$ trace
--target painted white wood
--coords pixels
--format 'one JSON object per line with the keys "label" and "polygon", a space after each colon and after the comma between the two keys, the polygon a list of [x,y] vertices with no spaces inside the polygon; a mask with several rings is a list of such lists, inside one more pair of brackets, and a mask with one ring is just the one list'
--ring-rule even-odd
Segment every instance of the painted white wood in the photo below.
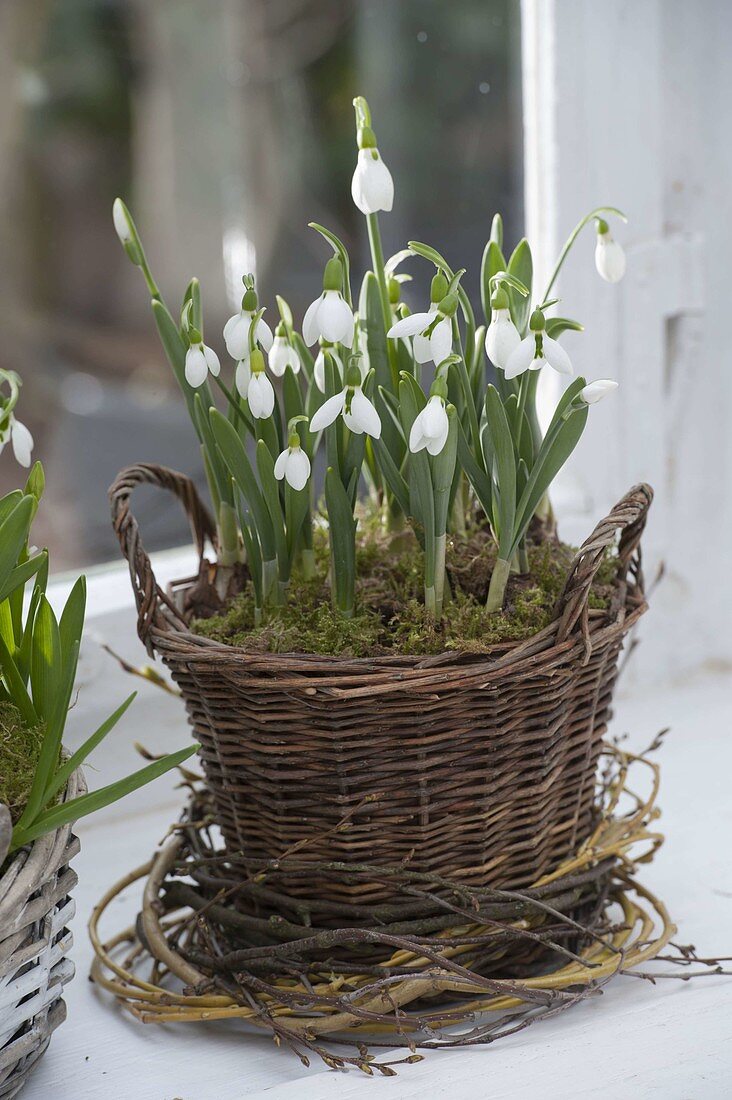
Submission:
{"label": "painted white wood", "polygon": [[[570,538],[578,542],[626,489],[640,479],[651,481],[657,493],[645,546],[652,568],[664,559],[668,577],[654,597],[653,618],[644,625],[638,672],[661,681],[705,662],[728,664],[732,659],[732,635],[722,628],[732,611],[732,589],[724,576],[732,527],[732,499],[726,490],[732,470],[729,425],[732,414],[732,382],[728,340],[727,268],[732,242],[732,222],[725,212],[732,175],[732,56],[726,46],[732,33],[732,6],[719,0],[701,0],[691,6],[678,0],[610,0],[598,5],[579,0],[523,0],[523,22],[526,200],[529,237],[538,243],[538,268],[544,275],[578,217],[599,204],[610,203],[626,211],[631,223],[616,229],[628,252],[627,278],[617,287],[604,283],[593,270],[594,231],[586,230],[558,283],[562,312],[584,321],[586,333],[564,338],[578,371],[590,377],[614,377],[622,384],[618,394],[591,412],[591,423],[555,495]],[[547,402],[555,400],[558,379],[552,378]]]}
{"label": "painted white wood", "polygon": [[[346,1100],[373,1095],[374,1087],[398,1098],[502,1096],[551,1100],[615,1100],[619,1097],[712,1100],[726,1096],[732,1072],[732,979],[706,978],[691,984],[663,982],[654,987],[630,977],[615,983],[596,1001],[491,1048],[430,1055],[425,1063],[404,1068],[396,1079],[375,1082],[354,1073],[337,1075],[316,1067],[308,1070],[262,1035],[245,1034],[234,1024],[210,1027],[148,1027],[134,1022],[86,981],[92,954],[84,926],[94,904],[113,881],[146,859],[175,816],[181,798],[172,781],[161,780],[137,801],[129,800],[79,824],[82,852],[73,862],[78,875],[73,953],[78,975],[65,991],[69,1012],[23,1094],[29,1100],[97,1100],[101,1095],[121,1100],[231,1100],[260,1096],[269,1100]],[[726,676],[709,676],[679,683],[672,692],[632,694],[619,700],[612,733],[630,732],[630,747],[646,747],[661,726],[672,722],[673,730],[663,749],[662,822],[668,842],[642,877],[667,903],[679,927],[678,942],[694,942],[700,952],[729,954],[732,923],[732,813],[727,782],[732,770],[732,696]],[[92,582],[89,616],[95,641],[87,641],[83,681],[73,719],[80,736],[129,691],[132,682],[97,646],[103,638],[133,662],[147,660],[136,635],[133,607],[115,606],[115,594],[127,571],[123,565]],[[136,738],[157,749],[182,745],[189,736],[180,701],[143,682],[130,719],[97,750],[90,788],[136,764],[130,741]],[[112,906],[102,932],[111,934],[134,920],[140,900],[134,891]],[[171,556],[160,575],[188,571],[191,558]]]}

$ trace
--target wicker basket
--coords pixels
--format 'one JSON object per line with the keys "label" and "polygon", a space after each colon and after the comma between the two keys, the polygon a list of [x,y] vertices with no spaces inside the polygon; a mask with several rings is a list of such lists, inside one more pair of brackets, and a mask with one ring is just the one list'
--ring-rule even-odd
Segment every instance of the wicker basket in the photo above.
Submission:
{"label": "wicker basket", "polygon": [[[0,1099],[5,1100],[16,1095],[24,1085],[32,1069],[47,1047],[53,1031],[65,1019],[66,1009],[62,996],[64,987],[74,974],[74,965],[67,956],[73,938],[67,926],[74,914],[74,903],[70,893],[77,883],[77,876],[68,864],[79,851],[79,843],[68,824],[40,838],[13,856],[0,880]],[[76,771],[69,780],[65,798],[71,799],[87,791],[81,771]]]}
{"label": "wicker basket", "polygon": [[[645,484],[631,490],[593,532],[575,557],[552,624],[527,641],[497,647],[488,655],[444,654],[438,657],[328,658],[312,655],[251,653],[192,634],[186,627],[185,596],[197,578],[178,583],[167,594],[158,587],[129,504],[133,487],[147,482],[175,493],[187,511],[205,571],[204,544],[214,539],[214,526],[188,477],[156,466],[140,465],[124,470],[110,490],[114,526],[130,569],[139,614],[138,632],[150,651],[160,653],[181,688],[229,853],[250,861],[275,859],[300,844],[302,859],[392,865],[409,858],[411,867],[481,886],[525,888],[573,854],[592,829],[596,763],[609,715],[618,659],[624,637],[645,609],[639,544],[653,491]],[[591,612],[588,601],[593,576],[620,531],[618,579],[610,612]],[[317,883],[323,897],[370,902],[389,895],[384,884]]]}

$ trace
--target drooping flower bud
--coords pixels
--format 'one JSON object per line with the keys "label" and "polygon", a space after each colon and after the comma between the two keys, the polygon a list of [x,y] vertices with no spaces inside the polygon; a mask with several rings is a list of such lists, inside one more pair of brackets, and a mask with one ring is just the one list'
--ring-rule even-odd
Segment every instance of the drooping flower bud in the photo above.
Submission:
{"label": "drooping flower bud", "polygon": [[616,381],[608,379],[598,379],[586,385],[580,392],[579,397],[581,401],[588,405],[595,404],[619,388]]}
{"label": "drooping flower bud", "polygon": [[596,222],[597,228],[597,239],[595,251],[595,263],[597,271],[604,280],[613,283],[620,281],[624,276],[626,268],[626,257],[623,248],[611,235],[608,224],[604,219],[598,218]]}

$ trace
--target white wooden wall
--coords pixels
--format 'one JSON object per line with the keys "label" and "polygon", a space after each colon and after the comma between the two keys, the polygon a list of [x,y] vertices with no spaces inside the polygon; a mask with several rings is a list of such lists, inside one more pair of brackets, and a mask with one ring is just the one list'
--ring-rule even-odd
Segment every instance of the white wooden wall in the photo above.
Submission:
{"label": "white wooden wall", "polygon": [[613,204],[627,212],[630,225],[617,227],[628,254],[627,278],[617,287],[596,278],[593,264],[594,230],[588,230],[560,280],[561,312],[582,319],[587,332],[564,340],[580,373],[619,380],[618,395],[592,410],[590,425],[557,495],[569,535],[577,540],[634,481],[649,480],[657,491],[646,545],[649,568],[664,559],[667,577],[653,595],[652,615],[645,620],[636,670],[662,681],[705,664],[732,666],[732,488],[732,312],[728,273],[732,242],[732,5],[726,0],[602,0],[522,0],[527,222],[544,271],[580,216],[598,204]]}

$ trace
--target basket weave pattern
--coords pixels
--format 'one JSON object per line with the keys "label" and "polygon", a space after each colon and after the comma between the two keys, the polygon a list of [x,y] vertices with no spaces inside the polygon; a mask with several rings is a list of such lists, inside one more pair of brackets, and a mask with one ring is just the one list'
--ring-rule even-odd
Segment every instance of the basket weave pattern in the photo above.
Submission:
{"label": "basket weave pattern", "polygon": [[[38,839],[14,855],[0,879],[0,1099],[5,1100],[19,1093],[32,1069],[47,1047],[53,1031],[66,1017],[66,1008],[62,997],[64,986],[74,976],[74,965],[67,956],[72,944],[72,936],[67,926],[74,914],[74,900],[69,896],[78,881],[69,861],[79,852],[79,842],[68,825]],[[71,775],[65,798],[70,799],[86,791],[81,771]]]}
{"label": "basket weave pattern", "polygon": [[[122,472],[110,491],[114,525],[130,568],[139,613],[138,632],[146,645],[160,653],[182,691],[228,849],[256,860],[274,858],[303,843],[303,859],[392,864],[408,859],[411,868],[449,876],[475,886],[526,887],[573,854],[591,832],[596,765],[607,724],[622,639],[645,609],[639,544],[653,492],[645,484],[633,488],[598,526],[576,555],[553,622],[537,635],[478,656],[348,658],[250,653],[190,633],[179,600],[186,585],[166,594],[157,586],[128,502],[134,486],[148,482],[175,492],[187,510],[202,561],[206,539],[213,543],[214,526],[188,478],[157,466],[139,465]],[[591,613],[588,600],[593,577],[620,530],[618,578],[610,612]],[[323,896],[369,901],[385,896],[382,886],[338,886],[323,883]]]}

